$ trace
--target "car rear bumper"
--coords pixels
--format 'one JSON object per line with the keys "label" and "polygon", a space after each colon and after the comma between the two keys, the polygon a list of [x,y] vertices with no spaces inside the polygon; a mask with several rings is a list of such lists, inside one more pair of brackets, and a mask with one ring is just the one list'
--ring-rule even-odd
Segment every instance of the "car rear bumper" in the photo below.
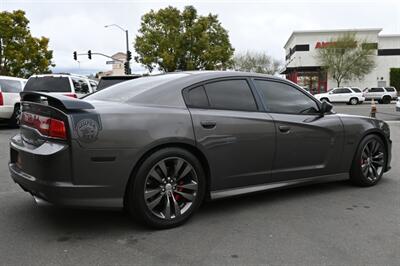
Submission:
{"label": "car rear bumper", "polygon": [[70,157],[71,151],[68,145],[53,143],[45,143],[35,149],[23,142],[20,135],[16,135],[11,139],[10,146],[10,156],[9,169],[12,179],[26,191],[36,198],[58,206],[79,207],[114,208],[121,208],[123,205],[123,198],[120,193],[116,193],[113,186],[101,184],[83,184],[74,180],[73,175],[74,171],[71,162]]}
{"label": "car rear bumper", "polygon": [[30,193],[34,197],[36,202],[44,202],[58,206],[75,207],[85,207],[108,208],[120,208],[124,205],[122,199],[116,198],[105,198],[101,196],[107,195],[109,190],[107,187],[97,186],[76,185],[71,183],[43,181],[22,171],[15,163],[9,163],[9,169],[13,180],[25,191]]}
{"label": "car rear bumper", "polygon": [[14,107],[12,106],[4,105],[6,106],[0,106],[0,119],[10,119],[14,111]]}

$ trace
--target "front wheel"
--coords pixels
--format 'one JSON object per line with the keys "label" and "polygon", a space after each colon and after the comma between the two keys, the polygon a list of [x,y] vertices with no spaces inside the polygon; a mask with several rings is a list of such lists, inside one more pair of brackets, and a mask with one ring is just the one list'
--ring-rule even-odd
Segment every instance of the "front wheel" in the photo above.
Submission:
{"label": "front wheel", "polygon": [[386,164],[387,156],[387,151],[385,146],[381,138],[375,135],[367,135],[361,142],[358,148],[353,161],[352,166],[350,173],[350,178],[351,182],[357,185],[362,186],[372,186],[376,184],[381,178],[384,172]]}
{"label": "front wheel", "polygon": [[133,179],[129,184],[127,198],[125,202],[127,208],[132,216],[147,225],[161,229],[169,228],[177,226],[187,221],[200,205],[203,199],[205,191],[205,175],[200,162],[194,155],[186,150],[179,148],[167,148],[157,151],[152,154],[142,163]]}

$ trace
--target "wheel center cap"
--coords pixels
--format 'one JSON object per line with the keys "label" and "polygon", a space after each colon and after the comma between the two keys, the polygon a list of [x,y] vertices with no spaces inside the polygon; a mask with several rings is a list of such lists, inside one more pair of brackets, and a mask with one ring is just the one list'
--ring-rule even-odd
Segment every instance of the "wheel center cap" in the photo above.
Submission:
{"label": "wheel center cap", "polygon": [[169,183],[168,182],[165,186],[166,191],[169,191],[167,192],[172,191],[172,185]]}

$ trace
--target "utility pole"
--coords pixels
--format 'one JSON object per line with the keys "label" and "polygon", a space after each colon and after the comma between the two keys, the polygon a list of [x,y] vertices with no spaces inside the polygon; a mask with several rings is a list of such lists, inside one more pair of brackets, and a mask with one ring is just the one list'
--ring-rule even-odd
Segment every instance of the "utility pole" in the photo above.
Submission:
{"label": "utility pole", "polygon": [[132,59],[131,52],[129,49],[129,35],[128,30],[127,30],[116,24],[109,24],[111,25],[106,25],[103,27],[112,27],[112,26],[116,27],[125,32],[126,42],[126,61],[124,65],[125,69],[125,74],[129,75],[130,73],[131,75],[130,60]]}

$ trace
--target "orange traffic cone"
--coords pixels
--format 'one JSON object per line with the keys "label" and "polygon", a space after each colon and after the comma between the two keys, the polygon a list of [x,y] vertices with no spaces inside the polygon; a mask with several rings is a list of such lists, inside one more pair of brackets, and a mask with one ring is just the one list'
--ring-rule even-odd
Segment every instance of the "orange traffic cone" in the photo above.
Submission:
{"label": "orange traffic cone", "polygon": [[376,100],[372,99],[371,104],[371,108],[370,117],[375,118],[376,118],[377,107],[376,106],[375,101]]}

